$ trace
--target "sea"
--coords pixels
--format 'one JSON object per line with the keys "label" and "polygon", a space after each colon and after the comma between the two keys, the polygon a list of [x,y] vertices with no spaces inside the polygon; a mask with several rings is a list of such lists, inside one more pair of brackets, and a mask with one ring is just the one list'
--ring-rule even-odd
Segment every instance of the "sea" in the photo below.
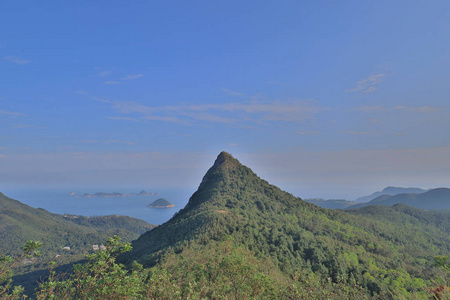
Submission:
{"label": "sea", "polygon": [[[142,189],[135,190],[115,188],[114,190],[105,188],[87,189],[59,189],[32,188],[28,189],[9,189],[0,191],[8,197],[35,208],[42,208],[50,212],[58,214],[68,214],[88,216],[121,215],[129,216],[143,220],[151,224],[160,225],[166,222],[177,212],[185,206],[196,189],[177,188],[167,189],[144,189],[149,193],[155,193],[155,195],[134,195],[122,197],[81,197],[84,193],[93,194],[100,192],[110,193],[117,192],[124,194],[133,193],[139,193]],[[167,208],[152,208],[147,206],[158,198],[164,198],[176,206]]]}

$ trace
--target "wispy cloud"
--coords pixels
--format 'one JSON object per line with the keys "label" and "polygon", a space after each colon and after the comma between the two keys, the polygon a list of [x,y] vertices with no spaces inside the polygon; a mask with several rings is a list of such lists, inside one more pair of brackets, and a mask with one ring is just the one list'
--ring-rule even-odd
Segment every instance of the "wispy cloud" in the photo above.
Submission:
{"label": "wispy cloud", "polygon": [[398,136],[403,136],[409,134],[409,132],[407,131],[403,131],[405,132],[401,132],[393,133],[393,135]]}
{"label": "wispy cloud", "polygon": [[297,131],[294,133],[301,135],[316,135],[320,134],[320,131]]}
{"label": "wispy cloud", "polygon": [[136,79],[141,78],[145,75],[142,74],[134,74],[130,75],[126,75],[125,77],[121,78],[121,80],[132,80]]}
{"label": "wispy cloud", "polygon": [[104,71],[102,71],[96,74],[96,76],[101,77],[106,77],[112,75],[113,72],[108,70]]}
{"label": "wispy cloud", "polygon": [[[117,80],[111,80],[103,82],[103,84],[111,85],[115,85],[120,84],[120,81],[128,81],[138,79],[144,77],[144,75],[142,74],[133,74],[131,75],[127,75]],[[103,77],[109,76],[113,73],[109,71],[106,71],[99,73],[98,76]]]}
{"label": "wispy cloud", "polygon": [[417,113],[431,113],[445,110],[446,109],[441,107],[423,106],[397,106],[393,107],[377,106],[361,106],[354,109],[356,111],[361,111],[370,113],[375,112],[396,111],[403,111]]}
{"label": "wispy cloud", "polygon": [[273,81],[266,81],[265,84],[272,85],[291,85],[292,83],[287,82]]}
{"label": "wispy cloud", "polygon": [[348,131],[341,131],[338,133],[344,134],[348,134],[358,136],[386,136],[390,135],[401,136],[408,134],[408,132],[395,132],[391,133],[378,131],[354,131],[350,130]]}
{"label": "wispy cloud", "polygon": [[243,96],[243,94],[239,92],[224,88],[222,88],[220,89],[229,95],[232,96]]}
{"label": "wispy cloud", "polygon": [[396,110],[412,112],[425,113],[428,113],[435,112],[444,110],[444,108],[433,107],[429,106],[421,106],[417,107],[407,106],[397,106],[393,108]]}
{"label": "wispy cloud", "polygon": [[362,131],[354,131],[351,130],[347,131],[340,131],[339,133],[343,134],[358,135],[385,135],[385,133],[381,132]]}
{"label": "wispy cloud", "polygon": [[385,110],[386,108],[382,106],[361,106],[354,109],[354,110],[358,111],[371,112],[377,112]]}
{"label": "wispy cloud", "polygon": [[102,99],[96,99],[99,101],[112,104],[116,111],[120,113],[138,115],[132,118],[138,118],[151,120],[184,123],[194,121],[217,123],[236,124],[245,122],[264,123],[277,121],[292,122],[301,122],[314,119],[315,114],[321,110],[310,102],[312,101],[302,101],[298,100],[263,102],[254,101],[246,103],[240,103],[234,102],[219,104],[199,104],[185,105],[163,106],[158,107],[154,106],[148,106],[133,102],[114,101]]}
{"label": "wispy cloud", "polygon": [[14,124],[13,126],[17,128],[36,128],[37,126],[33,124],[25,124],[19,123],[21,124]]}
{"label": "wispy cloud", "polygon": [[130,145],[134,145],[137,143],[129,141],[113,140],[84,140],[80,142],[86,143],[101,144],[109,144],[114,143]]}
{"label": "wispy cloud", "polygon": [[24,65],[30,63],[30,61],[23,59],[20,58],[16,56],[7,55],[9,56],[4,56],[2,59],[9,62],[21,65]]}
{"label": "wispy cloud", "polygon": [[130,121],[139,122],[143,122],[143,120],[135,118],[123,117],[106,117],[107,119],[116,120]]}
{"label": "wispy cloud", "polygon": [[377,90],[376,85],[377,85],[382,82],[385,76],[385,74],[378,74],[374,75],[371,75],[367,78],[359,81],[356,83],[356,87],[347,90],[347,92],[353,92],[372,93]]}
{"label": "wispy cloud", "polygon": [[14,112],[2,110],[0,110],[0,115],[4,115],[17,116],[26,116],[26,114]]}

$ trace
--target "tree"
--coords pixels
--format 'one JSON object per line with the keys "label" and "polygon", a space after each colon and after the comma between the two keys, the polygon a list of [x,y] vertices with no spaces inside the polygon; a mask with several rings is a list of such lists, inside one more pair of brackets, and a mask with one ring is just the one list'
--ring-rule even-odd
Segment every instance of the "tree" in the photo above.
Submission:
{"label": "tree", "polygon": [[123,265],[116,263],[116,257],[120,254],[130,251],[131,247],[130,243],[122,243],[120,237],[116,236],[108,239],[106,246],[106,250],[100,250],[92,254],[86,256],[87,263],[75,265],[73,271],[68,277],[61,280],[57,280],[54,270],[51,269],[49,279],[45,282],[41,284],[37,293],[37,299],[131,299],[139,298],[143,291],[142,277],[140,274],[141,266],[135,265],[134,271],[128,272]]}
{"label": "tree", "polygon": [[0,255],[0,299],[19,299],[24,298],[23,293],[24,289],[20,286],[16,286],[12,289],[12,281],[13,269],[17,264],[25,259],[28,259],[32,257],[36,257],[40,255],[38,249],[42,247],[42,243],[38,241],[29,240],[25,244],[23,248],[23,253],[15,258],[9,255]]}

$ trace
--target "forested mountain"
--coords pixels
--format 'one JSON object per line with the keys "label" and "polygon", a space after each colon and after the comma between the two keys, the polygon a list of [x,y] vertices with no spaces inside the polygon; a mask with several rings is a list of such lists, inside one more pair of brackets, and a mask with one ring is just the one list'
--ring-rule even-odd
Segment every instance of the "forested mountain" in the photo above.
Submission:
{"label": "forested mountain", "polygon": [[98,244],[106,240],[106,238],[115,234],[122,236],[124,240],[130,241],[146,231],[151,229],[155,226],[141,220],[125,216],[111,216],[89,217],[70,215],[60,215],[51,213],[43,209],[37,209],[24,204],[16,200],[7,197],[0,192],[0,253],[9,254],[20,250],[21,246],[28,240],[38,240],[44,243],[43,251],[55,253],[61,252],[63,247],[70,247],[72,251],[84,251],[92,249],[92,244]]}
{"label": "forested mountain", "polygon": [[450,189],[446,188],[435,188],[419,194],[411,193],[405,193],[393,195],[383,195],[379,196],[371,201],[366,203],[362,203],[352,206],[348,207],[349,209],[373,205],[386,205],[390,206],[395,204],[402,203],[411,206],[427,210],[450,210]]}
{"label": "forested mountain", "polygon": [[[323,209],[285,192],[261,179],[248,168],[242,165],[228,153],[222,152],[204,177],[198,189],[189,200],[188,204],[166,223],[144,234],[132,243],[133,251],[121,257],[121,261],[131,264],[135,260],[147,267],[168,268],[176,277],[175,281],[182,282],[188,278],[185,272],[193,267],[185,264],[200,252],[202,261],[211,261],[204,257],[217,255],[217,248],[225,241],[249,251],[249,255],[254,258],[260,270],[276,282],[302,281],[303,287],[308,277],[317,282],[326,282],[328,277],[334,283],[345,282],[350,286],[354,284],[366,290],[368,295],[383,295],[388,298],[409,297],[413,294],[426,296],[425,288],[436,275],[431,263],[436,255],[450,255],[449,217],[447,213],[426,212],[402,206],[376,208],[370,207],[347,212]],[[195,278],[190,278],[192,284],[198,284]],[[205,266],[196,266],[206,272]]]}
{"label": "forested mountain", "polygon": [[[156,227],[144,221],[126,216],[104,216],[90,217],[71,215],[60,215],[51,213],[43,209],[37,209],[10,198],[0,192],[0,258],[5,255],[15,255],[21,252],[23,246],[29,239],[44,243],[41,249],[42,255],[34,259],[28,259],[20,262],[17,266],[14,273],[21,276],[15,278],[15,282],[31,289],[37,288],[37,281],[48,275],[48,261],[54,260],[57,266],[67,265],[85,258],[85,254],[93,251],[93,245],[100,245],[106,241],[109,236],[120,235],[126,241],[131,241],[146,231]],[[2,270],[0,266],[0,276]]]}
{"label": "forested mountain", "polygon": [[384,195],[388,195],[407,194],[418,194],[426,192],[427,190],[419,188],[410,187],[410,188],[397,187],[389,186],[380,191],[375,192],[370,195],[358,198],[354,201],[358,203],[363,203],[368,202],[380,196]]}
{"label": "forested mountain", "polygon": [[[435,296],[450,296],[447,282],[450,265],[447,260],[450,253],[450,216],[448,212],[426,211],[402,205],[365,207],[346,211],[325,209],[304,201],[268,183],[227,153],[222,151],[204,177],[198,189],[189,200],[188,204],[164,224],[144,233],[132,243],[132,252],[128,244],[121,244],[117,235],[106,243],[106,249],[89,255],[86,263],[75,267],[73,272],[59,280],[52,269],[48,279],[42,283],[36,295],[38,299],[296,299],[428,299]],[[16,211],[42,222],[36,222],[38,228],[49,226],[42,219],[50,219],[57,228],[82,230],[92,224],[92,220],[80,218],[65,218],[40,210],[38,214],[14,200],[3,197],[9,216]],[[128,270],[115,262],[120,253],[119,260],[128,266]],[[30,230],[24,225],[17,225],[24,232]],[[57,230],[56,235],[64,234]]]}

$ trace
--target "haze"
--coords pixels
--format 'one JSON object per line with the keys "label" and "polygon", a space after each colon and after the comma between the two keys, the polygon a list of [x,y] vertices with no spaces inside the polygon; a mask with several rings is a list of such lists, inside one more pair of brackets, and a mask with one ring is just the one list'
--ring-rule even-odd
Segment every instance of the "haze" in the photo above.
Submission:
{"label": "haze", "polygon": [[189,1],[94,1],[57,2],[16,1],[0,4],[0,71],[0,190],[11,188],[71,186],[196,187],[221,150],[226,150],[269,182],[301,197],[355,198],[389,186],[415,186],[425,188],[447,186],[450,178],[450,101],[450,2],[334,1]]}

